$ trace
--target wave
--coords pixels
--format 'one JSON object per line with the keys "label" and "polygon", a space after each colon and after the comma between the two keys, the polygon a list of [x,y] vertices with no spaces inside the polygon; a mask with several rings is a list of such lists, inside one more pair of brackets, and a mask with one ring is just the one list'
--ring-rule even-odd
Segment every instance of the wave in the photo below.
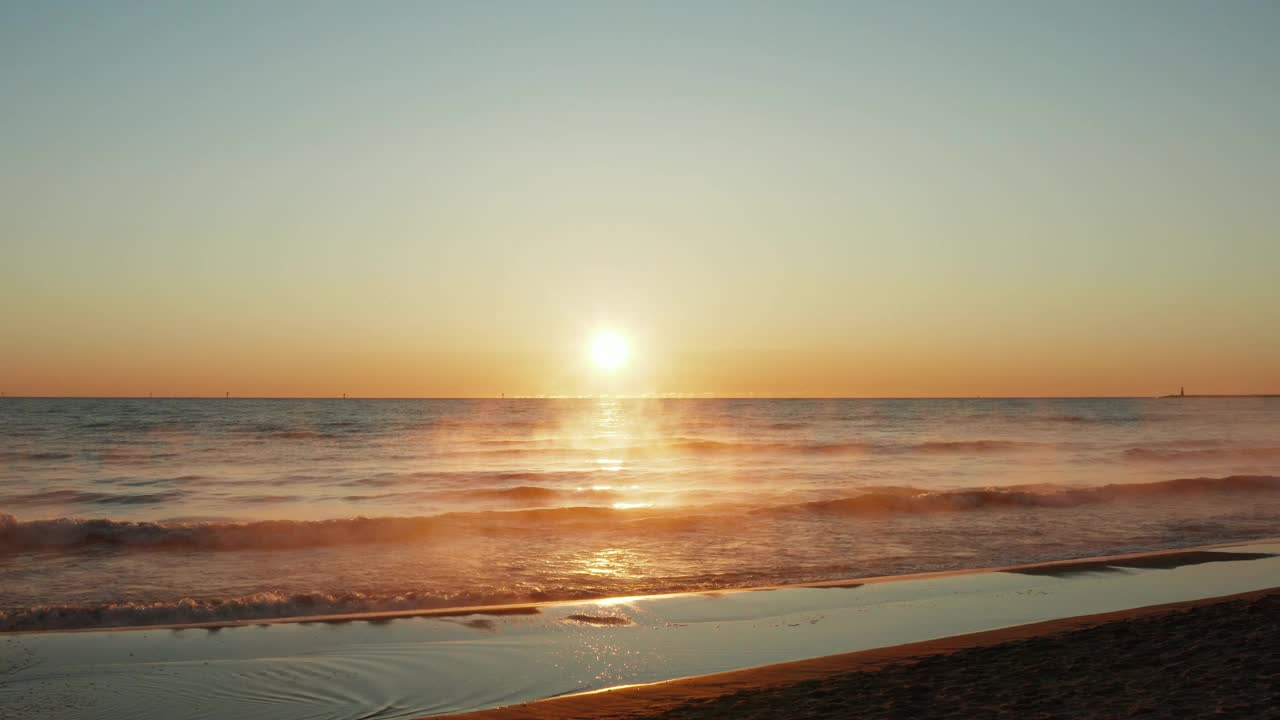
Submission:
{"label": "wave", "polygon": [[1271,460],[1280,459],[1280,447],[1271,447],[1203,448],[1187,449],[1140,447],[1133,447],[1124,451],[1124,456],[1127,460],[1138,461],[1165,462],[1214,460]]}
{"label": "wave", "polygon": [[1267,475],[1235,475],[1221,478],[1197,477],[1147,483],[1119,484],[1112,484],[1090,489],[1081,489],[1072,491],[1078,493],[1096,493],[1102,496],[1112,498],[1200,495],[1223,492],[1232,493],[1250,493],[1276,491],[1280,489],[1280,477]]}
{"label": "wave", "polygon": [[[344,481],[336,484],[348,487],[392,487],[405,484],[420,486],[422,480],[459,485],[467,485],[481,483],[537,483],[541,482],[560,483],[593,483],[603,477],[617,477],[611,472],[598,469],[583,470],[533,471],[514,472],[510,471],[418,471],[406,473],[380,473],[374,476]],[[309,483],[326,483],[326,478],[315,476],[310,477],[294,476],[294,480],[301,479]]]}
{"label": "wave", "polygon": [[318,439],[337,439],[339,436],[333,433],[325,432],[296,430],[290,430],[286,431],[278,431],[266,433],[263,436],[270,439],[293,440]]}
{"label": "wave", "polygon": [[1129,415],[1107,416],[1068,414],[1058,414],[1038,418],[1040,422],[1053,423],[1080,424],[1111,424],[1148,423],[1167,419],[1163,416],[1151,415]]}
{"label": "wave", "polygon": [[851,497],[791,504],[753,510],[753,514],[782,514],[811,513],[853,515],[871,515],[895,513],[935,513],[1007,508],[1057,508],[1096,504],[1126,499],[1170,497],[1222,493],[1256,493],[1280,491],[1280,476],[1241,476],[1219,478],[1193,478],[1133,484],[1113,484],[1090,488],[1063,488],[1041,485],[910,493],[904,488],[895,488],[891,491],[874,491]]}
{"label": "wave", "polygon": [[966,440],[964,441],[930,441],[907,447],[908,449],[927,453],[969,453],[1000,452],[1025,449],[1035,446],[1030,443],[999,440]]}
{"label": "wave", "polygon": [[[639,444],[577,446],[570,444],[559,444],[548,441],[531,445],[521,443],[522,447],[505,447],[463,451],[475,455],[508,456],[539,454],[594,457],[604,453],[612,453],[637,456],[673,454],[762,453],[814,452],[821,453],[855,453],[875,449],[872,444],[860,441],[835,442],[829,443],[732,440],[680,437],[672,437]],[[507,445],[513,441],[495,441],[487,444]]]}
{"label": "wave", "polygon": [[[304,485],[314,488],[325,485],[327,478],[300,475],[271,479],[242,479],[189,475],[164,478],[130,480],[106,479],[94,482],[100,485],[110,485],[120,490],[147,489],[151,492],[112,492],[93,490],[59,489],[0,495],[0,506],[141,505],[158,505],[182,500],[205,487],[237,487],[235,501],[250,504],[318,500],[339,500],[351,502],[392,500],[439,501],[477,505],[485,502],[506,506],[612,502],[621,498],[609,485],[619,480],[619,474],[592,470],[549,473],[459,473],[465,481],[446,473],[415,473],[373,477],[334,483],[331,488],[357,488],[382,491],[363,494],[321,496],[313,493],[297,494],[265,493],[239,494],[240,490],[252,489],[287,488]],[[493,482],[500,485],[465,489],[424,489],[420,477],[460,484]],[[551,487],[531,484],[503,487],[501,483],[515,480],[573,484],[568,487]]]}
{"label": "wave", "polygon": [[427,516],[367,518],[363,517],[323,520],[265,520],[242,522],[200,522],[194,523],[71,518],[19,521],[13,515],[0,513],[0,551],[22,551],[68,549],[88,547],[116,547],[136,550],[157,549],[238,550],[259,549],[290,549],[367,543],[416,541],[475,531],[498,532],[505,525],[518,532],[530,525],[564,525],[581,521],[618,520],[617,510],[605,507],[568,507],[508,511],[458,512]]}
{"label": "wave", "polygon": [[472,454],[495,455],[523,455],[547,453],[562,455],[597,456],[602,453],[614,453],[626,455],[670,454],[759,453],[853,454],[873,452],[899,453],[903,452],[936,453],[982,453],[1027,450],[1042,446],[1037,443],[988,439],[946,441],[929,441],[906,445],[877,444],[858,440],[835,442],[797,442],[705,439],[697,438],[671,438],[646,444],[585,447],[561,446],[545,444],[530,447],[472,450]]}
{"label": "wave", "polygon": [[259,494],[257,495],[245,495],[237,496],[237,502],[251,505],[262,504],[273,504],[305,501],[306,498],[296,495],[281,495]]}
{"label": "wave", "polygon": [[850,515],[873,515],[877,514],[951,512],[992,508],[1061,507],[1082,504],[1077,497],[1002,489],[986,489],[943,492],[929,492],[912,495],[876,492],[850,497],[785,505],[751,511],[757,514],[784,514],[807,513]]}
{"label": "wave", "polygon": [[290,520],[271,520],[236,523],[171,523],[98,519],[61,518],[46,520],[18,521],[11,515],[0,515],[0,549],[19,550],[55,549],[91,546],[119,546],[133,548],[184,548],[214,550],[293,548],[397,540],[428,537],[440,522],[435,517],[409,518],[360,518],[314,521]]}
{"label": "wave", "polygon": [[567,503],[602,502],[607,503],[617,501],[622,495],[609,488],[601,487],[574,489],[562,489],[537,486],[516,486],[507,488],[483,488],[471,490],[440,491],[393,492],[358,495],[346,495],[339,498],[346,502],[375,502],[393,500],[422,500],[447,501],[453,503],[492,504],[507,506],[539,507]]}
{"label": "wave", "polygon": [[523,485],[509,488],[489,488],[460,491],[442,494],[454,500],[499,502],[500,503],[545,503],[588,500],[611,501],[620,497],[618,493],[605,488],[590,488],[566,490],[536,486]]}
{"label": "wave", "polygon": [[620,454],[635,456],[684,452],[716,452],[747,451],[747,446],[723,441],[680,439],[662,441],[642,444],[620,445],[601,444],[597,445],[552,444],[548,443],[510,447],[505,443],[489,443],[503,445],[499,447],[488,447],[484,449],[461,451],[466,454],[488,456],[534,456],[546,454],[570,457],[596,457],[603,453]]}
{"label": "wave", "polygon": [[11,451],[4,451],[0,453],[0,461],[47,461],[71,459],[76,456],[70,453],[58,452],[33,452]]}
{"label": "wave", "polygon": [[74,504],[128,505],[161,504],[178,500],[186,494],[182,491],[174,490],[151,493],[124,494],[70,490],[54,490],[25,494],[11,495],[1,498],[6,505],[51,505]]}
{"label": "wave", "polygon": [[[140,550],[176,548],[203,550],[287,549],[369,543],[391,543],[430,540],[472,534],[524,533],[535,527],[562,532],[578,526],[600,529],[640,528],[709,518],[721,522],[739,522],[741,516],[723,516],[706,506],[649,509],[644,512],[603,506],[585,506],[447,513],[431,516],[355,518],[323,520],[264,520],[245,522],[162,522],[67,518],[21,521],[12,515],[0,513],[0,551],[15,552],[100,547]],[[1070,507],[1133,499],[1156,499],[1219,494],[1280,492],[1280,477],[1265,475],[1241,475],[1218,478],[1190,478],[1138,484],[1116,484],[1087,488],[1040,485],[931,491],[905,486],[875,487],[855,496],[748,509],[749,515],[837,514],[850,516],[974,511],[990,509]],[[535,487],[472,491],[510,494],[515,502],[539,502],[553,495],[560,500],[569,492]],[[609,491],[582,491],[606,500]]]}

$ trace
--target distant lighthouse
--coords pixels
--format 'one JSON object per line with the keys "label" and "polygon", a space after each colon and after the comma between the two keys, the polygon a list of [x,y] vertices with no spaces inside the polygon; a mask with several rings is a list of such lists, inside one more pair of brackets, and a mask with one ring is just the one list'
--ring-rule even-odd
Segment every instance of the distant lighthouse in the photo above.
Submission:
{"label": "distant lighthouse", "polygon": [[1183,385],[1180,389],[1179,397],[1185,397],[1185,388]]}

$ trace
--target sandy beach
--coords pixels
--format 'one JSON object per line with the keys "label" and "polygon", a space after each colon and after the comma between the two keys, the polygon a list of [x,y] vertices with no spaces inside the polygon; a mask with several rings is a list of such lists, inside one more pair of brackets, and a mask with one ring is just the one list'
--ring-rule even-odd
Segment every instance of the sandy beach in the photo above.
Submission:
{"label": "sandy beach", "polygon": [[454,720],[551,720],[557,718],[594,718],[614,720],[746,718],[783,718],[799,720],[838,717],[879,718],[1277,718],[1280,708],[1280,588],[1061,620],[683,680],[555,699],[500,709],[453,716]]}

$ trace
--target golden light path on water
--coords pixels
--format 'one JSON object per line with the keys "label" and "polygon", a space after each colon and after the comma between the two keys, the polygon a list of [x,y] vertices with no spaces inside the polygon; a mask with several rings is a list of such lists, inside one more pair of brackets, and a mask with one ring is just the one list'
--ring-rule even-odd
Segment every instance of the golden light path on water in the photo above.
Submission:
{"label": "golden light path on water", "polygon": [[584,561],[584,571],[589,574],[618,577],[626,574],[626,570],[634,564],[629,561],[629,551],[621,548],[611,548],[595,552]]}
{"label": "golden light path on water", "polygon": [[[595,407],[595,437],[609,440],[613,444],[638,444],[644,438],[629,435],[626,428],[626,418],[622,401],[618,399],[602,399]],[[625,341],[615,335],[603,335],[596,339],[596,356],[598,362],[601,356],[600,349],[603,342],[605,359],[611,358],[610,351],[620,352],[624,360],[626,351]],[[604,472],[621,472],[628,469],[625,459],[617,457],[596,457],[594,461],[596,470]],[[616,501],[610,506],[616,510],[629,510],[655,507],[653,502]],[[589,488],[596,492],[615,492],[624,490],[637,491],[641,489],[637,484],[624,487],[598,484]],[[617,365],[610,366],[602,362],[601,367],[616,368]]]}
{"label": "golden light path on water", "polygon": [[[385,401],[30,400],[7,404],[13,433],[0,437],[0,450],[16,477],[0,499],[0,541],[21,544],[7,559],[14,571],[48,579],[42,586],[15,582],[0,588],[0,627],[34,627],[234,619],[696,591],[1043,560],[1099,552],[1221,542],[1274,534],[1280,484],[1274,434],[1280,405],[1266,399],[813,400],[677,400],[608,397],[574,399]],[[194,562],[174,566],[158,548],[188,551]],[[55,616],[36,610],[52,603],[66,610]]]}
{"label": "golden light path on water", "polygon": [[[634,578],[643,576],[645,564],[638,552],[625,548],[613,547],[600,550],[583,559],[581,572],[590,576],[616,578]],[[628,430],[628,418],[622,401],[618,399],[601,399],[594,407],[594,439],[604,439],[611,445],[639,444],[645,438],[632,435]],[[601,367],[616,368],[625,359],[626,343],[618,336],[602,335],[595,341],[596,360],[600,362],[602,343],[607,360],[610,351],[621,354],[617,364],[611,366],[601,361]],[[613,448],[606,448],[601,450],[611,456],[594,458],[595,470],[619,474],[629,468],[624,458],[613,456]],[[614,510],[633,510],[654,507],[654,503],[619,500],[610,505]],[[619,486],[599,484],[590,486],[590,491],[603,492],[640,491],[640,485]]]}

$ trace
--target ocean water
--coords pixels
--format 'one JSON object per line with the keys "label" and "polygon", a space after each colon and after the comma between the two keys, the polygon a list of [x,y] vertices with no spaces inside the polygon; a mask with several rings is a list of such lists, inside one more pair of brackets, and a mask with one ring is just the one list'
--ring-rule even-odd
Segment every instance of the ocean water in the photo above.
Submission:
{"label": "ocean water", "polygon": [[1280,536],[1280,398],[872,400],[381,400],[47,399],[0,399],[0,631],[243,619],[698,590],[985,566]]}

